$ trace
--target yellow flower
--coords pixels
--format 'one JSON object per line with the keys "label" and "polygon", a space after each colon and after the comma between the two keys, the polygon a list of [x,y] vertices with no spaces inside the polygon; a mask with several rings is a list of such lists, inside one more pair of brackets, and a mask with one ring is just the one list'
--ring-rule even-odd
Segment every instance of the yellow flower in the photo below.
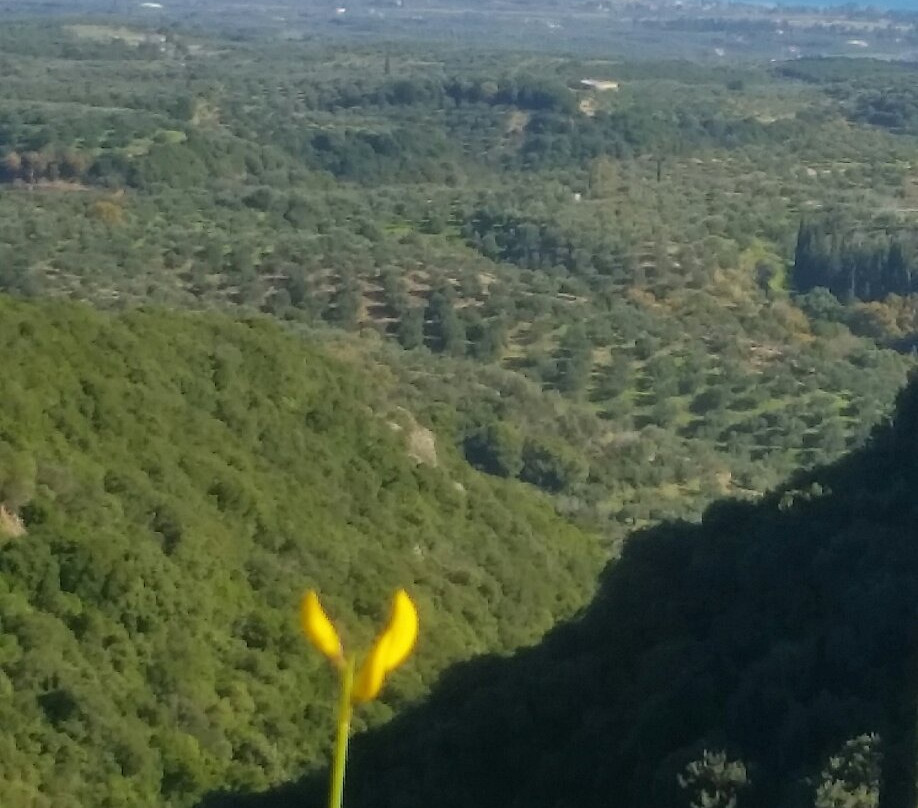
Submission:
{"label": "yellow flower", "polygon": [[342,804],[350,724],[354,705],[374,699],[378,696],[387,675],[404,662],[414,647],[418,634],[419,623],[416,607],[404,589],[399,589],[394,594],[389,620],[385,628],[378,636],[355,676],[355,658],[352,654],[345,658],[342,644],[338,634],[322,607],[315,592],[311,590],[304,595],[301,605],[301,620],[303,631],[315,647],[335,664],[338,670],[340,686],[336,738],[332,763],[329,808],[341,808]]}
{"label": "yellow flower", "polygon": [[[369,701],[377,697],[387,675],[403,663],[412,650],[417,639],[419,623],[416,607],[406,592],[402,588],[394,594],[389,620],[385,628],[378,636],[355,676],[349,701],[354,704]],[[315,592],[310,590],[303,597],[301,607],[301,620],[303,631],[315,647],[342,671],[354,662],[346,663],[342,644],[338,634],[322,607]]]}
{"label": "yellow flower", "polygon": [[403,663],[413,649],[418,633],[418,617],[416,609],[410,598],[404,590],[398,590],[394,596],[389,621],[383,632],[379,635],[356,675],[352,692],[352,702],[357,703],[369,701],[377,697],[381,689],[386,675],[394,670]]}
{"label": "yellow flower", "polygon": [[344,659],[343,647],[337,632],[322,607],[315,591],[311,590],[304,595],[301,605],[301,624],[304,632],[308,638],[317,649],[337,666],[343,665]]}

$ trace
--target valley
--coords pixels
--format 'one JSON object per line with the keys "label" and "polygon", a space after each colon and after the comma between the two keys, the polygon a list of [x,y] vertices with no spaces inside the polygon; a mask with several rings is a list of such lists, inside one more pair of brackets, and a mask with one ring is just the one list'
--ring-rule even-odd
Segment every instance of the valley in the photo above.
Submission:
{"label": "valley", "polygon": [[914,805],[915,717],[906,673],[911,657],[913,387],[907,386],[918,342],[918,124],[913,19],[905,12],[706,6],[417,5],[286,8],[225,3],[46,7],[6,0],[0,41],[0,333],[4,359],[0,439],[0,804],[16,808],[276,806],[321,803],[331,724],[331,673],[308,651],[295,621],[299,595],[313,587],[365,642],[391,590],[405,586],[417,600],[423,629],[416,657],[360,719],[346,805],[620,805],[628,807]]}

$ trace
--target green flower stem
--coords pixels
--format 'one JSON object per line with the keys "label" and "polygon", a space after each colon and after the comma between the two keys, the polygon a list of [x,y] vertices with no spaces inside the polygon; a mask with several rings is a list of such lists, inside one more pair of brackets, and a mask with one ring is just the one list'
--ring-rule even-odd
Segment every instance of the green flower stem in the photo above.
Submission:
{"label": "green flower stem", "polygon": [[337,720],[337,732],[333,760],[329,804],[329,808],[341,808],[342,804],[348,743],[352,710],[352,702],[351,698],[355,668],[355,658],[349,656],[341,670],[340,679],[341,686]]}

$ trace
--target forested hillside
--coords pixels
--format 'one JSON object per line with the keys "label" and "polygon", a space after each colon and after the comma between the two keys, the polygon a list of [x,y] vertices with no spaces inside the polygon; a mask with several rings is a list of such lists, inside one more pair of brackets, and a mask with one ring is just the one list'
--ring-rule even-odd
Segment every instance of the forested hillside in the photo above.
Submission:
{"label": "forested hillside", "polygon": [[[331,729],[331,673],[296,634],[296,600],[314,586],[340,623],[365,640],[398,585],[417,598],[423,627],[416,657],[360,720],[375,728],[356,744],[348,806],[712,808],[875,808],[878,777],[888,806],[903,808],[914,766],[909,588],[914,394],[906,395],[896,427],[884,427],[918,346],[918,118],[913,65],[870,59],[802,58],[834,51],[890,55],[918,42],[918,19],[847,10],[840,22],[821,12],[671,8],[659,14],[639,1],[612,25],[608,8],[553,6],[529,15],[503,2],[486,36],[483,14],[402,4],[137,3],[80,18],[56,5],[0,0],[0,712],[0,805],[6,808],[101,808],[314,803]],[[538,640],[589,601],[603,568],[600,594],[581,617]]]}
{"label": "forested hillside", "polygon": [[[915,675],[918,569],[915,487],[918,483],[918,384],[902,395],[894,424],[879,430],[869,446],[832,466],[799,476],[755,505],[725,501],[709,507],[700,525],[670,524],[633,535],[620,560],[606,568],[597,597],[582,615],[555,630],[541,643],[508,659],[490,657],[457,666],[440,680],[427,702],[355,742],[348,799],[349,806],[543,807],[683,808],[688,805],[824,808],[915,805],[918,746]],[[313,779],[261,796],[216,796],[204,804],[221,808],[269,808],[321,803],[322,778]]]}
{"label": "forested hillside", "polygon": [[435,443],[406,411],[388,410],[368,376],[287,335],[262,317],[238,323],[221,316],[188,316],[149,310],[112,317],[72,303],[23,304],[0,298],[0,343],[4,359],[0,436],[0,801],[4,808],[111,808],[190,805],[208,789],[259,788],[290,778],[322,759],[330,726],[331,674],[298,637],[297,608],[303,589],[315,586],[346,628],[363,641],[382,615],[395,586],[409,586],[419,605],[425,633],[414,663],[361,718],[375,724],[422,694],[446,664],[487,651],[506,651],[535,640],[559,618],[569,614],[589,595],[600,563],[595,539],[563,523],[537,494],[470,470],[446,442]]}

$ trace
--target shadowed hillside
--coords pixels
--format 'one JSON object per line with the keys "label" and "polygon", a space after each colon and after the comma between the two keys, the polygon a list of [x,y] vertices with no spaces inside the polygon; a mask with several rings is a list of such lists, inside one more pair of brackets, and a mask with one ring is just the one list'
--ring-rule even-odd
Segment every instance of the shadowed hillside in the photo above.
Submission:
{"label": "shadowed hillside", "polygon": [[[507,659],[481,658],[450,669],[424,704],[353,743],[347,808],[505,808],[509,806],[657,808],[697,805],[772,808],[779,806],[877,806],[915,806],[915,639],[918,615],[918,384],[902,393],[895,425],[880,428],[867,448],[830,467],[803,475],[758,504],[723,501],[707,509],[702,525],[669,524],[636,535],[604,575],[599,595],[580,617],[556,629],[539,645]],[[212,797],[206,808],[266,808],[322,805],[325,779],[318,777],[260,797]]]}

